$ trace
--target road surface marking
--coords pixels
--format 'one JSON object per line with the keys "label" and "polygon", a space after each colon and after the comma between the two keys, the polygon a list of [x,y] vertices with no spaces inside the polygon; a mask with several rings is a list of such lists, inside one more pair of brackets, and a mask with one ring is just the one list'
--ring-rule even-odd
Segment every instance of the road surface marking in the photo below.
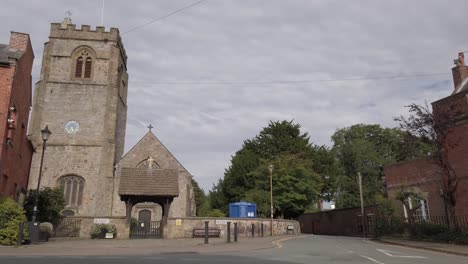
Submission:
{"label": "road surface marking", "polygon": [[360,256],[367,259],[372,261],[378,264],[386,264],[384,263],[379,261],[367,256],[362,255],[358,255]]}
{"label": "road surface marking", "polygon": [[281,243],[285,241],[293,239],[297,239],[307,237],[305,236],[298,236],[296,237],[291,237],[279,239],[272,242],[272,244],[276,245],[277,248],[282,248],[282,244]]}
{"label": "road surface marking", "polygon": [[380,252],[388,256],[392,257],[409,258],[416,258],[421,259],[426,258],[428,257],[420,256],[404,255],[400,255],[401,253],[399,252],[387,250],[381,249],[376,249]]}

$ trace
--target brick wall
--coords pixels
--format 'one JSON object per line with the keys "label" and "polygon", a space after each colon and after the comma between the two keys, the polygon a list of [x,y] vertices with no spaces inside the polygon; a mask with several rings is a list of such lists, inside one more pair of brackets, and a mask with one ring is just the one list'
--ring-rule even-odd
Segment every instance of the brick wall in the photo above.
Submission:
{"label": "brick wall", "polygon": [[402,188],[415,191],[423,195],[428,200],[429,214],[435,216],[444,216],[445,212],[443,200],[440,194],[442,173],[436,164],[427,159],[419,159],[415,160],[391,165],[385,167],[384,172],[388,193],[388,199],[395,204],[395,208],[399,208],[396,214],[403,215],[403,207],[400,202],[395,199],[397,193],[402,190]]}
{"label": "brick wall", "polygon": [[[28,184],[29,172],[33,150],[33,146],[27,137],[27,128],[30,110],[31,94],[31,73],[34,55],[28,34],[11,32],[10,47],[23,51],[22,55],[14,64],[6,68],[0,68],[0,138],[2,141],[2,148],[0,152],[0,195],[12,197],[18,199],[20,194],[25,192]],[[11,105],[15,107],[15,123],[14,128],[8,133],[7,123],[8,109]],[[7,134],[10,136],[8,145],[6,141]]]}
{"label": "brick wall", "polygon": [[[339,209],[314,213],[310,213],[304,214],[299,217],[299,220],[303,233],[322,235],[358,236],[362,235],[362,231],[359,230],[358,225],[358,218],[361,214],[361,208],[357,207],[353,208]],[[376,206],[367,206],[365,209],[365,215],[375,215],[377,210]]]}

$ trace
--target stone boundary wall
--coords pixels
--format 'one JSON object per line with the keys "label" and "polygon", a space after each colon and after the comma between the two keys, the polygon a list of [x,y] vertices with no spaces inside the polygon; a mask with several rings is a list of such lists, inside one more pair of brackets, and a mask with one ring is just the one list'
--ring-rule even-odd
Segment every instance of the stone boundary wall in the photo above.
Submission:
{"label": "stone boundary wall", "polygon": [[[264,236],[270,236],[270,219],[260,218],[230,218],[222,217],[218,218],[212,217],[190,217],[188,218],[169,218],[166,226],[164,230],[164,238],[168,239],[181,238],[192,238],[192,233],[194,228],[204,228],[205,221],[209,221],[209,228],[219,228],[221,231],[221,237],[226,237],[227,229],[227,222],[231,222],[231,234],[233,240],[234,223],[238,223],[238,234],[239,238],[246,237],[251,237],[251,227],[254,223],[254,236],[261,236],[261,225],[263,222]],[[274,235],[281,235],[292,234],[296,235],[300,234],[300,226],[298,221],[293,220],[273,219]],[[288,230],[288,226],[293,229]]]}
{"label": "stone boundary wall", "polygon": [[[254,237],[261,236],[261,224],[263,223],[264,236],[270,236],[270,219],[254,218],[236,218],[190,217],[188,218],[169,218],[163,234],[165,239],[188,238],[192,238],[193,228],[204,228],[205,221],[209,221],[209,228],[219,228],[221,231],[221,237],[226,237],[227,229],[227,222],[231,222],[232,239],[233,239],[234,223],[238,223],[238,234],[239,238],[252,236],[251,229],[252,224],[254,224]],[[87,217],[77,216],[75,217],[68,217],[65,219],[70,219],[81,220],[79,237],[85,239],[91,239],[90,230],[96,219],[115,225],[117,230],[117,239],[129,239],[130,226],[125,217]],[[298,221],[291,220],[273,219],[274,235],[283,235],[290,234],[296,235],[300,234],[300,226]],[[290,229],[288,231],[288,225]]]}
{"label": "stone boundary wall", "polygon": [[96,221],[104,221],[104,223],[114,224],[117,230],[117,239],[129,239],[129,227],[126,217],[90,217],[78,216],[76,217],[66,217],[66,219],[70,219],[81,220],[79,237],[82,238],[87,239],[91,238],[90,232],[91,228],[95,221],[95,219],[100,219]]}

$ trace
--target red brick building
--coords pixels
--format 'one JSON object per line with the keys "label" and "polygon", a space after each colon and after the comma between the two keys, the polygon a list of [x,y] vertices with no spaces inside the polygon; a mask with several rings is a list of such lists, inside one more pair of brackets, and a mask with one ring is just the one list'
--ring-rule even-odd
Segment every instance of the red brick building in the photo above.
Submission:
{"label": "red brick building", "polygon": [[32,84],[31,73],[34,57],[29,35],[23,33],[11,32],[10,45],[0,44],[0,138],[1,142],[0,153],[0,197],[10,196],[21,203],[26,193],[28,182],[31,160],[34,149],[30,141],[27,137],[27,128],[31,103]]}
{"label": "red brick building", "polygon": [[[455,90],[454,88],[452,94],[446,97],[432,103],[433,113],[435,123],[443,126],[443,143],[446,153],[448,163],[456,176],[456,186],[454,197],[456,202],[455,207],[455,214],[459,216],[464,216],[468,215],[468,66],[465,65],[463,53],[460,53],[456,65],[452,70]],[[429,216],[446,216],[446,207],[442,196],[447,188],[447,177],[441,168],[433,161],[428,159],[424,160],[416,160],[392,165],[385,168],[385,175],[389,198],[394,200],[395,194],[403,187],[410,188],[422,194],[424,198],[421,208],[416,212],[416,216],[425,219]],[[404,214],[407,215],[402,206],[400,205]]]}

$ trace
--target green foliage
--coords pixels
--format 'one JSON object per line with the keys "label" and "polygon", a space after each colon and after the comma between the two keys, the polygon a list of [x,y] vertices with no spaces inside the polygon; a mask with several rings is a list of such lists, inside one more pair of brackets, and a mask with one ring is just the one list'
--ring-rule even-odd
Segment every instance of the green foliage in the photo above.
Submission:
{"label": "green foliage", "polygon": [[269,190],[268,164],[274,165],[273,176],[273,200],[274,208],[281,218],[285,218],[297,217],[304,212],[309,205],[317,201],[320,196],[322,185],[322,180],[319,175],[314,172],[312,168],[313,163],[310,159],[304,158],[299,155],[284,154],[272,161],[266,160],[262,161],[261,166],[251,174],[255,180],[256,190]]}
{"label": "green foliage", "polygon": [[378,212],[382,215],[386,217],[390,217],[394,215],[395,211],[395,207],[394,203],[390,200],[386,198],[381,195],[377,195],[376,198],[376,204],[378,208]]}
{"label": "green foliage", "polygon": [[393,128],[383,128],[379,125],[371,125],[360,124],[337,130],[332,137],[334,144],[332,151],[335,155],[338,162],[339,170],[338,176],[335,183],[337,196],[336,199],[337,208],[358,207],[360,202],[359,195],[359,189],[357,181],[357,175],[359,171],[363,179],[363,194],[365,205],[375,204],[378,195],[383,193],[383,167],[388,164],[427,156],[431,146],[425,140],[411,136],[408,132]]}
{"label": "green foliage", "polygon": [[229,203],[244,200],[257,203],[258,216],[270,216],[270,201],[269,194],[270,190],[268,164],[275,165],[273,184],[275,215],[283,217],[296,217],[321,196],[328,201],[333,192],[332,188],[337,168],[335,159],[329,148],[322,146],[316,146],[309,143],[309,137],[307,133],[302,133],[299,124],[295,124],[291,121],[271,122],[264,128],[253,139],[245,140],[241,149],[232,157],[230,166],[226,170],[223,178],[214,186],[209,195],[211,206],[227,213]]}
{"label": "green foliage", "polygon": [[191,180],[192,182],[192,186],[194,191],[194,195],[196,207],[196,215],[199,216],[206,216],[206,215],[210,209],[209,201],[203,190],[199,186],[197,182],[192,178]]}
{"label": "green foliage", "polygon": [[212,209],[212,210],[208,212],[206,216],[209,217],[224,217],[227,215],[225,214],[220,210],[218,209]]}
{"label": "green foliage", "polygon": [[47,232],[51,237],[54,233],[53,232],[53,225],[51,223],[47,222],[43,222],[39,224],[39,230],[43,232]]}
{"label": "green foliage", "polygon": [[108,233],[113,233],[115,236],[116,232],[116,228],[114,224],[93,224],[91,227],[90,234],[92,239],[101,238],[105,238],[105,234]]}
{"label": "green foliage", "polygon": [[25,212],[23,208],[10,198],[0,200],[0,245],[14,245],[17,243],[19,227],[20,223],[26,221]]}
{"label": "green foliage", "polygon": [[[39,195],[38,206],[37,221],[42,222],[54,222],[62,217],[61,212],[64,209],[65,203],[63,192],[63,190],[59,188],[45,188],[39,191]],[[28,219],[31,220],[33,214],[34,202],[36,194],[36,190],[30,190],[26,202],[24,206]]]}

